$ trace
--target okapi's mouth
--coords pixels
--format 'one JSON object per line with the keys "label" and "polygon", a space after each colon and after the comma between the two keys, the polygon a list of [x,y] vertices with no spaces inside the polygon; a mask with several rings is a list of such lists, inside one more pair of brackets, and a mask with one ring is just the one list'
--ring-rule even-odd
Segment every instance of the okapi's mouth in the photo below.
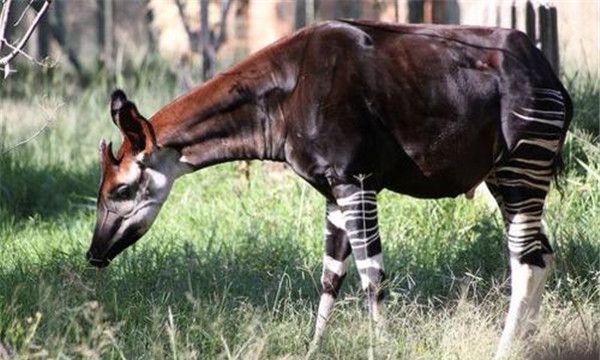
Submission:
{"label": "okapi's mouth", "polygon": [[94,266],[98,268],[103,268],[109,265],[111,261],[107,259],[98,259],[94,257],[93,256],[89,250],[86,255],[86,257],[89,263]]}
{"label": "okapi's mouth", "polygon": [[96,253],[93,247],[86,253],[86,257],[89,263],[94,266],[99,268],[103,268],[108,266],[114,258],[144,235],[145,231],[143,226],[133,226],[126,230],[124,235],[119,239],[115,241],[106,249],[100,254]]}

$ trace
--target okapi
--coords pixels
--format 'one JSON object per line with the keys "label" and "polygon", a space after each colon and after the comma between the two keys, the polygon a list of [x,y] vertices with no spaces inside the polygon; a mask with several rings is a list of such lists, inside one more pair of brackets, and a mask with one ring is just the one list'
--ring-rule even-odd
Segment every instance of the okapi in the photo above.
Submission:
{"label": "okapi", "polygon": [[149,230],[177,177],[216,164],[245,158],[285,162],[326,198],[326,222],[321,294],[314,336],[315,344],[321,335],[347,270],[346,260],[352,252],[368,301],[370,315],[376,322],[381,320],[384,271],[377,219],[377,193],[384,189],[421,198],[457,197],[484,181],[496,199],[505,221],[510,257],[512,295],[507,319],[496,355],[505,356],[512,341],[531,326],[537,317],[545,281],[553,261],[553,253],[541,222],[545,198],[561,160],[560,153],[572,115],[571,98],[540,51],[520,31],[496,28],[428,25],[402,25],[346,20],[327,22],[304,29],[277,42],[172,102],[147,121],[121,90],[113,92],[110,107],[112,118],[122,133],[122,143],[115,157],[104,141],[100,144],[102,175],[97,204],[97,221],[87,258],[94,266],[103,267]]}

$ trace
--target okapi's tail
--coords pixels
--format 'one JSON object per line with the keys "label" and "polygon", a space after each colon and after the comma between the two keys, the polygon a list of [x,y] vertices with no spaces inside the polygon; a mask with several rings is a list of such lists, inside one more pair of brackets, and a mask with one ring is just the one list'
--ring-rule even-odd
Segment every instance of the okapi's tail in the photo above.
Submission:
{"label": "okapi's tail", "polygon": [[559,148],[555,156],[552,166],[555,182],[559,188],[560,186],[558,180],[559,176],[564,172],[564,161],[562,155],[567,134],[573,115],[573,107],[571,98],[568,92],[560,82],[559,84],[563,99],[565,112],[564,119],[564,123],[562,135],[559,142]]}

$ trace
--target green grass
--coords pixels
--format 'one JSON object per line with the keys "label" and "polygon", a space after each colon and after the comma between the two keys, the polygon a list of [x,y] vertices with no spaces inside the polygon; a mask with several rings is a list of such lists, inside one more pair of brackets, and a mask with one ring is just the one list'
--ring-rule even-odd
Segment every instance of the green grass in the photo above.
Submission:
{"label": "green grass", "polygon": [[[318,299],[324,206],[323,198],[289,171],[272,172],[260,163],[252,163],[249,183],[240,175],[235,164],[220,165],[180,179],[150,233],[101,272],[90,267],[84,260],[95,218],[95,196],[99,175],[96,145],[101,137],[118,140],[118,133],[110,120],[106,103],[110,86],[100,79],[81,92],[53,79],[42,85],[2,90],[0,101],[0,147],[8,148],[44,124],[47,116],[53,119],[52,127],[34,140],[0,156],[0,341],[20,358],[184,359],[200,358],[303,358],[306,352]],[[386,266],[389,275],[388,332],[376,349],[379,358],[428,359],[485,359],[493,354],[508,303],[507,260],[501,220],[482,196],[471,202],[463,198],[425,201],[385,192],[381,195],[380,218]],[[598,357],[600,315],[600,153],[591,124],[598,120],[597,87],[576,83],[574,97],[577,110],[573,133],[569,136],[565,157],[568,162],[561,192],[551,192],[546,219],[548,232],[559,258],[544,301],[541,329],[515,358],[554,359],[593,359]],[[351,271],[318,358],[366,359],[369,340],[366,313],[355,270]],[[165,72],[152,77],[138,75],[121,81],[144,114],[150,115],[177,94],[172,78]]]}

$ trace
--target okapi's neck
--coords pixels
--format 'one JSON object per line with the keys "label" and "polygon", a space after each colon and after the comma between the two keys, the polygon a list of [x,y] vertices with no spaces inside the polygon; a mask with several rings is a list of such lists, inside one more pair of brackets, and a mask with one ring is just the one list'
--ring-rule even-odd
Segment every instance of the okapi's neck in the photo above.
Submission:
{"label": "okapi's neck", "polygon": [[[229,161],[249,159],[284,160],[284,144],[285,138],[284,113],[282,103],[294,88],[297,77],[297,67],[285,60],[293,57],[287,52],[281,61],[276,63],[270,59],[276,58],[272,53],[277,49],[266,50],[248,60],[184,95],[162,109],[152,117],[151,122],[159,146],[175,149],[181,153],[180,161],[189,165],[196,170],[212,165]],[[277,59],[281,59],[282,55],[277,53]]]}

